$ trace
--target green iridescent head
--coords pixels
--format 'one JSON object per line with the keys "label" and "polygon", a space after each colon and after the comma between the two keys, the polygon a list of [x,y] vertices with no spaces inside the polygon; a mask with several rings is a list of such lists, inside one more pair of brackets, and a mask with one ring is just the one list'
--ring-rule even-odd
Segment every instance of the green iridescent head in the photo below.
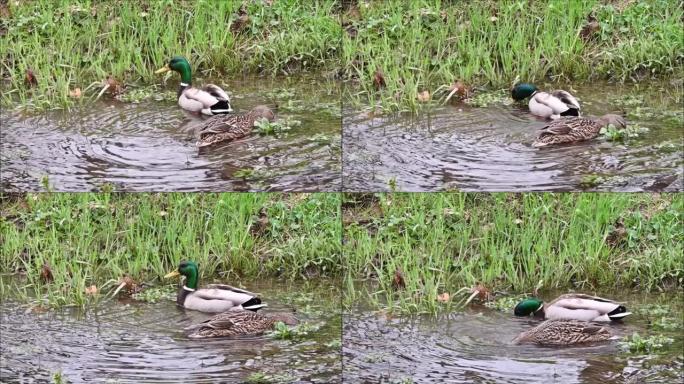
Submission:
{"label": "green iridescent head", "polygon": [[173,56],[166,65],[154,72],[158,74],[163,73],[170,71],[178,72],[181,76],[181,82],[190,85],[191,83],[191,68],[189,63],[185,57],[181,56]]}
{"label": "green iridescent head", "polygon": [[512,88],[511,93],[512,98],[516,100],[523,100],[531,96],[538,90],[536,86],[532,84],[528,83],[518,83]]}
{"label": "green iridescent head", "polygon": [[185,286],[192,289],[197,289],[198,283],[198,266],[195,262],[191,261],[182,261],[179,265],[177,270],[171,272],[164,276],[165,278],[169,278],[181,275],[186,277]]}
{"label": "green iridescent head", "polygon": [[524,300],[523,300],[516,305],[514,309],[514,314],[517,316],[528,316],[542,309],[543,305],[543,301],[535,298],[529,298]]}

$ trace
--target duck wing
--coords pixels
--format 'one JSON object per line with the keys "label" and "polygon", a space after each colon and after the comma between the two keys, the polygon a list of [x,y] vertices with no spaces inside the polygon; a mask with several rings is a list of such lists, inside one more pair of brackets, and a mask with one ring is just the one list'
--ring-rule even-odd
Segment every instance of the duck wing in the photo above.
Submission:
{"label": "duck wing", "polygon": [[[191,87],[185,90],[181,94],[181,98],[185,97],[188,101],[187,104],[192,103],[196,105],[196,103],[200,103],[203,107],[202,109],[210,108],[212,106],[218,103],[219,99],[207,91]],[[180,104],[180,97],[179,102]]]}
{"label": "duck wing", "polygon": [[255,297],[258,295],[256,294],[251,292],[243,289],[238,288],[225,284],[211,284],[207,285],[207,287],[208,288],[227,290],[240,293],[246,294]]}
{"label": "duck wing", "polygon": [[214,84],[206,84],[203,88],[202,90],[208,93],[216,98],[216,99],[224,101],[229,101],[230,99],[226,92],[221,88],[218,86]]}
{"label": "duck wing", "polygon": [[[554,115],[559,115],[566,112],[570,107],[559,98],[551,94],[544,92],[538,92],[533,95],[531,101],[538,103],[540,106],[538,107],[546,107],[552,111]],[[532,108],[533,103],[530,107]]]}
{"label": "duck wing", "polygon": [[566,91],[562,90],[556,90],[550,94],[561,101],[569,108],[575,109],[579,111],[581,108],[579,103],[577,99],[573,95]]}

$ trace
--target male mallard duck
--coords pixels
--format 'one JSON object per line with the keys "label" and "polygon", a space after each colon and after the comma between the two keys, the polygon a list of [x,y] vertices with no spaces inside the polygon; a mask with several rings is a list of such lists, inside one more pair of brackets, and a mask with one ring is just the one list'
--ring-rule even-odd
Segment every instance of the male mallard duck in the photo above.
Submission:
{"label": "male mallard duck", "polygon": [[157,74],[164,73],[171,70],[178,72],[181,76],[181,82],[177,93],[179,106],[184,109],[191,112],[200,112],[206,115],[226,114],[232,112],[232,110],[229,97],[223,89],[213,84],[207,84],[202,90],[191,86],[191,70],[189,62],[183,56],[175,56],[163,67],[156,71]]}
{"label": "male mallard duck", "polygon": [[521,334],[512,341],[517,344],[524,343],[534,343],[544,345],[567,345],[605,341],[611,339],[612,335],[609,330],[604,327],[587,322],[574,320],[548,320]]}
{"label": "male mallard duck", "polygon": [[185,282],[179,289],[177,295],[177,305],[189,309],[204,312],[214,313],[237,310],[246,310],[255,311],[267,305],[261,303],[261,299],[253,293],[227,285],[221,284],[212,284],[205,288],[198,289],[198,267],[196,263],[192,261],[182,261],[177,270],[171,272],[163,277],[168,278],[181,275],[185,277]]}
{"label": "male mallard duck", "polygon": [[599,118],[579,117],[564,118],[554,121],[542,128],[537,138],[532,145],[534,147],[542,147],[557,144],[577,142],[592,139],[598,136],[602,128],[611,124],[618,128],[626,128],[626,122],[624,118],[618,115],[612,114],[607,114]]}
{"label": "male mallard duck", "polygon": [[589,295],[573,293],[560,296],[545,306],[542,300],[535,298],[528,298],[518,303],[514,309],[515,316],[529,316],[531,313],[538,317],[542,317],[548,320],[569,320],[592,321],[614,321],[619,320],[631,314],[622,304],[611,300]]}
{"label": "male mallard duck", "polygon": [[263,118],[273,122],[275,116],[272,110],[265,105],[255,106],[248,114],[216,116],[205,121],[199,128],[199,138],[196,144],[199,148],[222,142],[232,141],[247,136],[251,131],[256,121]]}
{"label": "male mallard duck", "polygon": [[297,325],[297,319],[293,316],[289,314],[282,314],[264,315],[259,313],[248,311],[233,311],[219,314],[201,323],[185,328],[186,331],[192,331],[187,337],[198,339],[208,338],[259,335],[273,329],[278,322],[282,322],[287,325]]}
{"label": "male mallard duck", "polygon": [[519,83],[515,85],[511,91],[512,98],[516,100],[523,100],[530,97],[529,106],[530,112],[535,115],[546,118],[557,119],[563,116],[580,116],[580,105],[576,98],[568,92],[563,90],[557,90],[549,93],[539,91],[534,84],[527,83]]}

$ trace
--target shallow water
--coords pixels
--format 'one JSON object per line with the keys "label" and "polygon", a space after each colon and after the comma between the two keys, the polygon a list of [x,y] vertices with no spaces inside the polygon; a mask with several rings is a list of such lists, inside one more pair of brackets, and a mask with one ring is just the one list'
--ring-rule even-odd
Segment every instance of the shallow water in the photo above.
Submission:
{"label": "shallow water", "polygon": [[[669,116],[647,117],[645,113],[639,113],[640,117],[628,117],[628,123],[636,123],[649,129],[648,133],[625,143],[608,141],[601,138],[576,144],[537,149],[530,146],[545,121],[529,114],[526,105],[495,103],[483,108],[472,107],[465,104],[438,107],[429,114],[379,117],[350,109],[343,110],[343,166],[343,182],[345,191],[372,191],[389,190],[392,183],[398,191],[430,191],[450,189],[469,191],[567,191],[580,190],[592,175],[601,176],[605,181],[586,189],[608,191],[682,191],[683,144],[682,109],[671,92],[658,92],[657,85],[645,87],[660,97],[654,104],[660,105]],[[601,84],[593,85],[575,86],[574,95],[580,96],[584,115],[597,115],[635,111],[635,107],[617,107],[611,101],[637,92],[636,87]],[[672,89],[672,85],[664,84],[663,89]]]}
{"label": "shallow water", "polygon": [[[98,189],[105,183],[113,185],[117,190],[133,191],[337,191],[341,186],[340,163],[341,131],[339,113],[339,84],[307,79],[245,79],[226,82],[225,89],[232,93],[232,104],[236,113],[244,113],[257,104],[281,105],[276,117],[283,119],[288,117],[301,121],[301,125],[293,128],[280,137],[253,135],[241,140],[198,150],[195,145],[195,129],[206,118],[183,112],[174,101],[145,101],[138,104],[108,100],[65,111],[54,111],[36,114],[21,113],[3,110],[0,114],[0,138],[3,168],[0,184],[5,191],[34,191],[43,189],[41,180],[47,176],[51,189],[58,191],[81,191]],[[288,89],[292,92],[285,99],[267,95],[270,91]],[[175,90],[177,76],[168,80],[169,90]]]}
{"label": "shallow water", "polygon": [[[681,353],[684,340],[681,329],[663,333],[676,340],[665,356],[628,355],[622,352],[615,341],[591,345],[560,348],[543,347],[532,345],[514,345],[511,341],[521,332],[539,323],[533,319],[516,318],[510,313],[504,313],[481,306],[475,306],[463,313],[454,313],[437,317],[424,316],[392,318],[374,311],[360,308],[345,314],[343,334],[344,338],[343,361],[345,382],[354,383],[368,382],[387,383],[413,382],[418,383],[594,383],[669,383],[680,382],[684,361]],[[682,295],[644,295],[621,297],[631,311],[637,305],[658,300],[680,306],[671,316],[681,318]],[[634,332],[646,335],[647,319],[640,315],[633,315],[621,324],[610,324],[611,331],[619,336],[630,335]]]}
{"label": "shallow water", "polygon": [[[31,380],[48,382],[56,371],[71,383],[111,380],[118,382],[156,382],[217,383],[242,382],[254,374],[279,375],[289,381],[322,383],[340,382],[341,362],[339,341],[341,321],[339,311],[331,310],[330,303],[339,303],[331,283],[322,283],[316,288],[265,282],[258,286],[245,287],[260,293],[270,306],[263,312],[291,312],[294,307],[300,321],[322,325],[318,332],[301,340],[275,340],[265,336],[231,339],[190,340],[185,337],[182,328],[205,319],[208,315],[176,308],[174,301],[168,300],[153,304],[132,301],[104,304],[86,311],[65,309],[42,313],[34,313],[10,301],[0,304],[0,329],[1,341],[0,376],[3,383]],[[295,294],[299,290],[308,293],[293,299],[285,294]],[[327,345],[335,340],[339,342],[334,345]]]}

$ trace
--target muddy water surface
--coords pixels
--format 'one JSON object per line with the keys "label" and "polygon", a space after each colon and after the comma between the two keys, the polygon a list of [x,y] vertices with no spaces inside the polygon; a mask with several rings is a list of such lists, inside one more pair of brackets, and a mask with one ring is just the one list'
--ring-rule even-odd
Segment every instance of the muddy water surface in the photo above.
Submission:
{"label": "muddy water surface", "polygon": [[[14,112],[3,107],[0,117],[0,138],[3,168],[0,183],[3,189],[13,191],[33,191],[42,189],[42,181],[46,176],[51,188],[57,191],[80,191],[98,189],[104,184],[112,184],[116,189],[128,191],[305,191],[334,191],[340,189],[340,119],[338,83],[304,79],[253,79],[226,81],[214,80],[232,94],[232,104],[236,113],[244,113],[257,104],[278,105],[277,117],[299,120],[302,124],[279,136],[255,134],[242,140],[197,150],[195,130],[207,118],[183,112],[174,101],[157,101],[150,99],[139,103],[121,102],[112,99],[74,108],[70,111],[54,111],[43,113]],[[168,91],[173,93],[178,80],[175,76],[167,82]],[[198,84],[210,81],[198,80]]]}
{"label": "muddy water surface", "polygon": [[196,383],[219,383],[242,382],[261,374],[289,382],[340,382],[341,369],[340,340],[341,317],[337,305],[339,301],[334,284],[323,283],[315,287],[264,282],[259,286],[248,286],[267,299],[269,306],[264,312],[290,312],[296,307],[296,315],[300,320],[321,327],[318,331],[300,340],[276,340],[266,336],[229,339],[191,340],[186,338],[182,330],[186,326],[207,319],[207,315],[177,308],[174,301],[166,300],[153,304],[130,301],[104,304],[86,311],[65,309],[42,313],[27,311],[27,307],[7,299],[0,305],[0,329],[1,341],[0,376],[3,383],[27,381],[48,383],[54,373],[59,372],[70,383],[110,381],[136,383],[173,382]]}
{"label": "muddy water surface", "polygon": [[[559,348],[543,347],[532,345],[515,345],[510,342],[521,332],[539,323],[532,319],[517,318],[510,313],[504,313],[484,307],[475,307],[463,313],[454,313],[437,317],[423,316],[391,318],[372,310],[357,309],[345,314],[343,331],[344,339],[343,361],[345,382],[354,383],[445,383],[540,383],[674,383],[682,380],[684,337],[681,328],[670,331],[657,331],[676,340],[662,355],[630,354],[623,352],[615,341],[593,345]],[[626,300],[631,309],[655,301],[673,304],[677,308],[670,316],[682,319],[681,295],[643,295],[620,298]],[[630,335],[634,332],[644,335],[650,334],[648,327],[648,316],[634,315],[621,324],[611,324],[611,330],[618,336]]]}
{"label": "muddy water surface", "polygon": [[684,131],[680,92],[672,84],[644,84],[640,87],[594,84],[575,87],[572,92],[581,99],[584,115],[601,115],[607,113],[622,113],[627,115],[628,122],[648,128],[649,132],[625,142],[613,142],[600,138],[581,143],[538,149],[531,146],[538,131],[546,122],[529,114],[526,104],[515,104],[510,100],[479,108],[463,104],[438,107],[429,114],[374,117],[367,112],[350,109],[344,110],[343,167],[344,189],[350,191],[369,191],[388,190],[392,186],[401,191],[431,191],[453,189],[472,191],[568,191],[572,190],[649,191],[682,191],[683,141]]}

